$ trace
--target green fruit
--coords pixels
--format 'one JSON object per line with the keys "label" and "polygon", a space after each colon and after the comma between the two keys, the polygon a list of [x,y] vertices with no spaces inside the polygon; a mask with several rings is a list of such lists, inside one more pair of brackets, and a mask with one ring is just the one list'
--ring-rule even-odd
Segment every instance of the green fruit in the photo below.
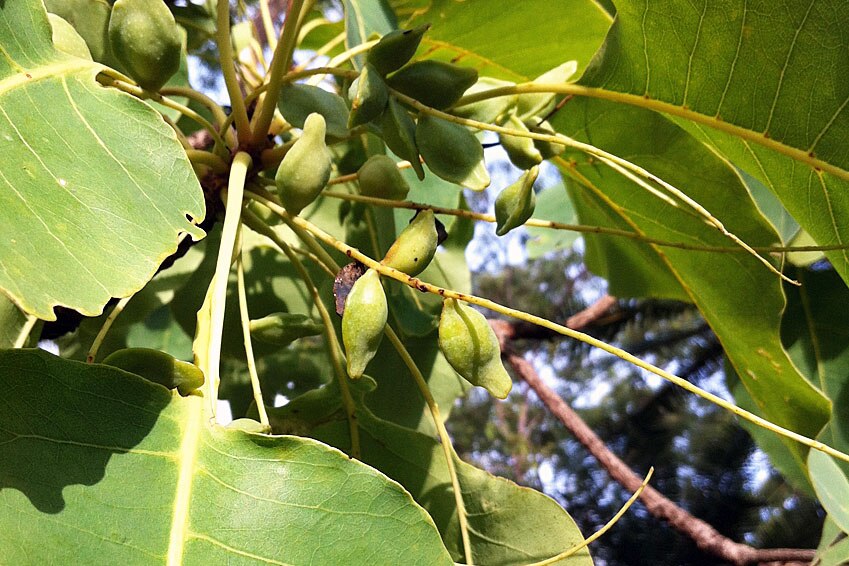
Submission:
{"label": "green fruit", "polygon": [[111,50],[124,69],[139,85],[148,90],[155,91],[159,89],[178,71],[180,66],[182,41],[179,29],[171,12],[162,0],[117,0],[113,5],[108,30]]}
{"label": "green fruit", "polygon": [[423,36],[430,27],[429,23],[411,30],[396,30],[384,35],[378,43],[371,48],[367,56],[367,63],[371,64],[380,74],[384,76],[400,68],[410,60],[415,53]]}
{"label": "green fruit", "polygon": [[419,152],[416,142],[416,125],[402,106],[391,97],[387,109],[380,122],[380,127],[385,144],[395,155],[410,162],[419,180],[424,180],[424,170],[419,159]]}
{"label": "green fruit", "polygon": [[[452,108],[452,114],[469,119],[487,123],[498,123],[500,117],[515,107],[517,100],[517,94],[486,99],[481,101]],[[482,77],[464,93],[468,95],[491,90],[500,87],[515,86],[515,83],[500,80],[487,77]]]}
{"label": "green fruit", "polygon": [[48,17],[52,30],[52,40],[54,45],[58,50],[70,55],[88,60],[92,60],[91,54],[85,41],[77,32],[72,25],[62,18],[52,13],[48,13]]}
{"label": "green fruit", "polygon": [[[517,103],[517,115],[523,120],[534,115],[539,115],[546,116],[555,106],[555,99],[556,95],[553,93],[529,93],[519,95]],[[546,84],[559,84],[566,83],[569,78],[574,75],[577,69],[577,65],[576,61],[569,61],[561,65],[550,70],[534,79],[533,83]]]}
{"label": "green fruit", "polygon": [[439,233],[437,227],[437,221],[432,210],[420,210],[410,223],[399,235],[386,254],[381,263],[415,277],[426,268],[432,259],[439,244]]}
{"label": "green fruit", "polygon": [[[527,137],[515,136],[504,134],[499,134],[499,139],[502,146],[511,162],[517,167],[521,169],[529,169],[541,163],[543,159],[542,155],[535,145],[533,139]],[[514,115],[511,115],[505,124],[505,127],[526,133],[530,132],[526,125]]]}
{"label": "green fruit", "polygon": [[536,200],[533,186],[538,174],[538,167],[535,166],[524,173],[518,181],[503,190],[498,196],[495,203],[495,210],[497,222],[496,234],[501,237],[514,228],[522,225],[530,218],[534,211]]}
{"label": "green fruit", "polygon": [[385,155],[375,155],[363,164],[358,173],[358,180],[361,194],[367,196],[393,200],[404,200],[410,188],[398,169],[397,165],[393,159]]}
{"label": "green fruit", "polygon": [[[539,151],[543,159],[547,160],[560,155],[565,151],[565,145],[539,140],[533,140],[534,145]],[[548,121],[542,120],[538,117],[534,116],[525,121],[531,132],[555,136],[556,132]]]}
{"label": "green fruit", "polygon": [[310,317],[302,314],[284,313],[276,313],[259,319],[250,321],[250,328],[251,336],[261,342],[281,346],[287,346],[299,338],[320,335],[323,331],[323,325],[316,322]]}
{"label": "green fruit", "polygon": [[111,10],[110,4],[105,0],[45,0],[44,4],[48,12],[59,16],[73,26],[86,43],[93,60],[115,68],[119,67],[112,53],[109,45],[108,28]]}
{"label": "green fruit", "polygon": [[442,119],[423,114],[419,118],[415,133],[417,146],[425,162],[433,173],[445,180],[476,191],[484,190],[491,182],[483,160],[483,149],[475,136],[464,127]]}
{"label": "green fruit", "polygon": [[376,353],[381,341],[388,316],[388,305],[378,272],[370,269],[354,283],[346,300],[342,323],[342,335],[347,357],[347,373],[353,380],[362,376],[368,364]]}
{"label": "green fruit", "polygon": [[476,83],[478,76],[477,70],[470,67],[463,67],[435,60],[427,60],[414,63],[403,68],[388,79],[388,85],[392,88],[415,99],[428,106],[439,109],[448,108],[462,97],[463,93]]}
{"label": "green fruit", "polygon": [[325,120],[327,135],[334,138],[342,138],[348,135],[348,128],[349,112],[343,97],[316,86],[305,84],[288,84],[281,89],[278,101],[278,107],[282,115],[288,123],[297,128],[303,129],[308,116],[313,113],[321,114]]}
{"label": "green fruit", "polygon": [[180,394],[184,396],[201,387],[204,382],[203,372],[193,364],[178,360],[166,353],[158,350],[145,348],[130,348],[116,351],[103,360],[103,364],[119,368],[171,389],[177,389]]}
{"label": "green fruit", "polygon": [[483,315],[472,308],[454,299],[446,299],[443,304],[438,331],[439,346],[446,359],[458,374],[471,383],[484,388],[497,398],[502,399],[506,398],[512,388],[512,381],[501,362],[499,343],[494,332]]}
{"label": "green fruit", "polygon": [[349,129],[377,119],[382,115],[388,103],[389,93],[383,79],[370,64],[365,64],[359,76],[354,82],[349,90],[349,97],[352,102],[348,123]]}
{"label": "green fruit", "polygon": [[275,176],[275,181],[281,201],[288,212],[295,215],[299,214],[303,209],[314,201],[327,184],[331,174],[332,163],[331,154],[325,143],[326,124],[323,115],[313,112],[306,118],[301,136],[292,146],[281,161]]}

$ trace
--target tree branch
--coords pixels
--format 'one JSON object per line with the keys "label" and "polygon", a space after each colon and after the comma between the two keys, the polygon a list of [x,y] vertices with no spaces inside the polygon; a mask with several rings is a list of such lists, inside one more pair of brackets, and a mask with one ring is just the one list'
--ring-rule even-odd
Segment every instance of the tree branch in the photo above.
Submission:
{"label": "tree branch", "polygon": [[[641,495],[641,499],[649,512],[655,517],[666,521],[674,528],[691,539],[702,550],[737,565],[776,563],[809,563],[814,557],[816,551],[805,549],[759,549],[731,540],[720,533],[708,523],[690,514],[651,486],[647,486]],[[534,390],[545,405],[575,437],[625,490],[633,492],[641,485],[642,479],[630,469],[626,463],[616,456],[565,401],[544,383],[530,363],[512,350],[509,344],[511,337],[502,321],[492,320],[491,324],[502,343],[502,355],[518,376]]]}

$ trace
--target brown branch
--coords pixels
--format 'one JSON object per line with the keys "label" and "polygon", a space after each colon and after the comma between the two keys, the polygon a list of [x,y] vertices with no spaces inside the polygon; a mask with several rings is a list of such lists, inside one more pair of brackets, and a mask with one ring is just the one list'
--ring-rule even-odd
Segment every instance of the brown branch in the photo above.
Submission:
{"label": "brown branch", "polygon": [[[775,563],[809,563],[814,557],[816,551],[805,549],[758,549],[732,540],[719,533],[714,527],[684,510],[651,486],[647,486],[641,495],[641,499],[649,512],[655,517],[666,521],[674,528],[694,541],[697,546],[704,551],[736,565]],[[617,482],[632,493],[640,487],[643,479],[633,472],[624,461],[617,457],[566,402],[543,382],[532,365],[509,348],[509,334],[504,334],[502,321],[490,321],[502,345],[502,354],[518,376],[533,389],[545,405],[575,437],[589,451]]]}
{"label": "brown branch", "polygon": [[591,325],[599,319],[605,316],[616,304],[617,299],[615,297],[605,294],[593,304],[583,310],[568,318],[566,322],[566,326],[574,330],[579,330]]}

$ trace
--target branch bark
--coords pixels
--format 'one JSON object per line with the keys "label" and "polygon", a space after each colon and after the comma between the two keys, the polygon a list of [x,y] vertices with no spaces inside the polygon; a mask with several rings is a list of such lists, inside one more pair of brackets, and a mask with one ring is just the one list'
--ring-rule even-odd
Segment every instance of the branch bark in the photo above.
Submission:
{"label": "branch bark", "polygon": [[[808,564],[814,557],[816,551],[805,549],[759,549],[731,540],[720,533],[708,523],[690,514],[651,486],[647,486],[640,497],[649,512],[655,517],[665,520],[674,528],[691,539],[702,550],[736,565],[761,564]],[[643,479],[632,471],[625,462],[618,458],[563,399],[543,382],[531,364],[510,348],[510,324],[492,319],[491,324],[497,335],[502,346],[502,355],[514,370],[516,375],[527,383],[551,412],[599,462],[618,483],[631,492],[637,491]]]}

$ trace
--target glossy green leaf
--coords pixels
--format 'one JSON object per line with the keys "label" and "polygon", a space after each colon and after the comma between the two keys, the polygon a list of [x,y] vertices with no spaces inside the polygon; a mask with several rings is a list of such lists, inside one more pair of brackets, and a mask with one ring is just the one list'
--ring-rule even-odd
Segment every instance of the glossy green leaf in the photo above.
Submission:
{"label": "glossy green leaf", "polygon": [[457,2],[453,0],[390,0],[405,28],[430,22],[433,26],[423,39],[420,50],[428,51],[430,57],[448,61],[460,57],[465,65],[475,66],[480,74],[506,80],[517,81],[528,80],[568,60],[575,59],[579,64],[579,70],[583,70],[602,41],[611,21],[610,17],[597,3],[587,0],[556,2],[549,0],[474,0],[470,2]]}
{"label": "glossy green leaf", "polygon": [[[849,155],[846,151],[846,140],[849,135],[849,83],[842,79],[849,71],[849,39],[842,24],[849,19],[849,4],[840,0],[817,2],[773,2],[769,0],[725,0],[702,3],[697,7],[686,0],[677,0],[660,5],[644,0],[618,0],[616,21],[599,55],[580,82],[609,92],[628,93],[625,102],[641,105],[648,99],[661,102],[660,109],[674,114],[692,132],[769,187],[803,228],[823,245],[849,242],[849,225],[840,220],[849,214]],[[849,280],[849,253],[844,250],[827,254],[845,280]]]}
{"label": "glossy green leaf", "polygon": [[807,458],[812,482],[819,500],[827,512],[831,520],[844,532],[849,532],[849,480],[839,465],[835,462],[833,458],[819,451],[812,450]]}
{"label": "glossy green leaf", "polygon": [[[649,296],[682,299],[695,303],[718,337],[738,374],[763,416],[776,423],[806,435],[816,436],[829,417],[829,404],[817,387],[806,379],[793,364],[781,344],[779,328],[785,301],[780,280],[755,258],[745,253],[716,253],[655,246],[620,237],[587,234],[587,265],[610,281],[610,293],[619,296]],[[769,245],[779,238],[758,210],[740,178],[728,164],[677,125],[653,112],[597,100],[571,100],[569,112],[559,114],[556,123],[557,130],[579,139],[591,139],[593,144],[617,155],[623,155],[679,188],[715,215],[732,232],[751,245]],[[577,171],[589,180],[589,186],[574,186],[572,193],[582,223],[609,226],[636,232],[659,239],[698,245],[734,247],[732,242],[681,205],[675,207],[602,164],[575,153]],[[806,452],[796,443],[787,444],[802,463]],[[622,131],[639,131],[640,135],[622,136]]]}
{"label": "glossy green leaf", "polygon": [[5,3],[0,20],[0,45],[7,57],[0,63],[0,144],[4,158],[0,173],[0,262],[5,266],[0,275],[0,285],[23,309],[45,320],[53,320],[52,306],[61,304],[88,315],[98,314],[110,297],[124,297],[138,290],[154,274],[158,265],[175,250],[179,232],[190,232],[197,238],[203,233],[186,220],[187,214],[199,220],[204,216],[203,198],[197,179],[173,132],[149,106],[119,91],[103,88],[94,79],[101,66],[54,51],[45,10],[36,0],[10,0]]}
{"label": "glossy green leaf", "polygon": [[158,564],[254,562],[301,564],[344,564],[367,559],[369,564],[451,564],[432,520],[396,482],[329,447],[304,438],[259,435],[208,425],[203,396],[178,397],[162,387],[117,369],[63,360],[37,350],[0,351],[2,397],[6,400],[2,417],[0,516],[0,544],[9,563],[101,563]]}

